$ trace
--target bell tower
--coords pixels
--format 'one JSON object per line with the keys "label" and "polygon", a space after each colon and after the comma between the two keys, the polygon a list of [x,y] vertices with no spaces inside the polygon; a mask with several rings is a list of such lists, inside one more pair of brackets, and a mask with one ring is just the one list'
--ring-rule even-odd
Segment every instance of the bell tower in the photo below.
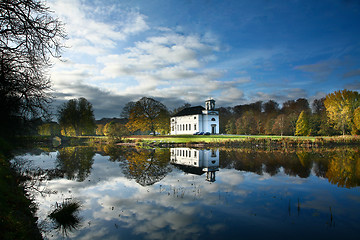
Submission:
{"label": "bell tower", "polygon": [[214,111],[215,109],[215,100],[211,98],[210,99],[205,101],[205,109],[208,111]]}

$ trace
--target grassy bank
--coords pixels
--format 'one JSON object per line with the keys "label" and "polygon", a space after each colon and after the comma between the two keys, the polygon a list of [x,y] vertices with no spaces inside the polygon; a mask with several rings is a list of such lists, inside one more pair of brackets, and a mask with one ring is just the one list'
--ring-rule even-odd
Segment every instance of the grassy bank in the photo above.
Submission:
{"label": "grassy bank", "polygon": [[360,146],[360,136],[354,136],[321,137],[291,136],[256,136],[234,135],[209,135],[205,136],[181,135],[173,136],[165,135],[163,136],[133,136],[126,138],[128,139],[142,145],[157,145],[194,146],[199,145],[219,147],[223,146],[232,147],[258,147],[269,148],[267,147],[276,148],[303,147],[309,148],[324,147],[351,146],[356,145]]}
{"label": "grassy bank", "polygon": [[[26,197],[26,193],[20,185],[21,180],[13,168],[12,170],[9,162],[10,156],[8,153],[8,149],[1,148],[0,151],[0,220],[0,239],[8,240],[13,239],[43,239],[36,225],[36,218],[33,216],[36,209],[35,205],[31,200]],[[2,144],[6,144],[3,141]]]}

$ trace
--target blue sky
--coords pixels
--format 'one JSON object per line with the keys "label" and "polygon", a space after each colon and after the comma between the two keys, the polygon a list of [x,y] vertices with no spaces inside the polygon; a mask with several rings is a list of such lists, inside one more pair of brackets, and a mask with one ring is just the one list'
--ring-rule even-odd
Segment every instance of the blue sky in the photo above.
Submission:
{"label": "blue sky", "polygon": [[48,5],[64,23],[68,35],[62,61],[54,60],[54,65],[49,72],[52,79],[56,98],[55,106],[71,98],[85,97],[93,104],[96,118],[109,117],[118,117],[124,105],[129,101],[135,101],[144,96],[154,98],[162,102],[171,109],[187,102],[194,106],[201,104],[208,98],[213,96],[218,106],[232,106],[259,101],[275,100],[280,104],[287,100],[301,98],[312,100],[341,89],[360,91],[360,2],[348,0],[306,1],[281,1],[259,0],[248,1],[176,0],[141,1],[131,0],[47,0]]}

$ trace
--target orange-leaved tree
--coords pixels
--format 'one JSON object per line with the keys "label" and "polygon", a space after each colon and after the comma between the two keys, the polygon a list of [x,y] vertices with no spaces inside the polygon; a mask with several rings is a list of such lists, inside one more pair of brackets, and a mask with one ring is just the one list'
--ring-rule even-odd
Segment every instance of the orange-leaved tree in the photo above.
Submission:
{"label": "orange-leaved tree", "polygon": [[158,101],[151,98],[144,97],[137,101],[134,105],[130,110],[129,117],[129,121],[126,126],[132,131],[140,130],[141,131],[151,131],[154,135],[158,132],[165,133],[169,132],[169,121],[170,115],[165,105]]}

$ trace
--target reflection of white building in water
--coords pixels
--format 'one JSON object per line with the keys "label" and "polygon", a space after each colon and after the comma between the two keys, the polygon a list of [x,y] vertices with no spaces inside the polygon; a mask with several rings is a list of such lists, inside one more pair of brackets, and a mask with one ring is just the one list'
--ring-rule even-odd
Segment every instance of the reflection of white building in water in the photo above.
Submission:
{"label": "reflection of white building in water", "polygon": [[178,167],[185,172],[188,173],[201,175],[205,172],[207,176],[206,180],[213,182],[215,181],[215,172],[219,170],[219,150],[217,149],[200,150],[188,148],[171,148],[170,151],[171,156],[170,157],[170,162]]}

